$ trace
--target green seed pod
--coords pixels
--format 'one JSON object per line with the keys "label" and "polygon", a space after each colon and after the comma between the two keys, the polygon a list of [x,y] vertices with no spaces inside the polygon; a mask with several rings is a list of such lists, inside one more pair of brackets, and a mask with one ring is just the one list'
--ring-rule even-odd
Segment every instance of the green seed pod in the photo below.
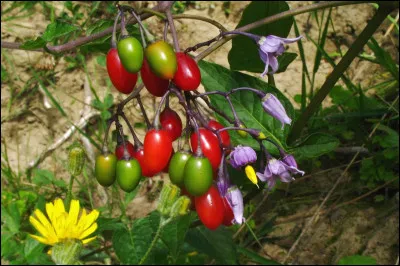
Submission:
{"label": "green seed pod", "polygon": [[68,163],[69,161],[69,169],[68,167],[69,172],[72,176],[76,176],[80,175],[83,169],[83,167],[85,163],[85,151],[83,147],[77,142],[76,142],[70,147]]}
{"label": "green seed pod", "polygon": [[53,246],[52,250],[51,255],[52,260],[58,265],[78,265],[79,263],[79,256],[81,251],[83,247],[82,242],[79,240],[73,239],[69,239],[62,242],[60,242]]}
{"label": "green seed pod", "polygon": [[186,196],[180,196],[176,202],[174,204],[171,209],[171,213],[170,216],[173,217],[181,216],[186,215],[189,211],[189,209],[191,202],[190,198]]}
{"label": "green seed pod", "polygon": [[173,205],[179,196],[180,194],[180,188],[172,184],[165,184],[160,194],[160,196],[157,209],[163,216],[169,216],[170,214],[171,209]]}

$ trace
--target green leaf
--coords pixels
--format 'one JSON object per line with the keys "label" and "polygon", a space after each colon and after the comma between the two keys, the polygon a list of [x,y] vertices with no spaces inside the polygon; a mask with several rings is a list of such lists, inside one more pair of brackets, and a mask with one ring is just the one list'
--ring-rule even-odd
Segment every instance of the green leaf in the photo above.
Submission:
{"label": "green leaf", "polygon": [[177,257],[179,253],[181,247],[184,242],[186,234],[193,219],[191,215],[184,215],[186,216],[179,217],[166,225],[163,229],[161,233],[161,238],[165,245],[167,246],[172,257]]}
{"label": "green leaf", "polygon": [[112,26],[113,26],[114,21],[113,20],[101,19],[103,20],[99,20],[87,27],[86,33],[87,37],[88,35],[92,35],[96,33],[100,32]]}
{"label": "green leaf", "polygon": [[150,219],[148,215],[147,217],[135,220],[133,223],[132,229],[125,228],[114,232],[112,240],[113,246],[116,254],[122,264],[138,264],[142,258],[144,256],[154,237]]}
{"label": "green leaf", "polygon": [[265,258],[261,256],[257,253],[251,250],[238,246],[237,248],[238,252],[242,254],[250,259],[254,262],[258,263],[262,265],[280,265],[278,262],[271,260]]}
{"label": "green leaf", "polygon": [[48,170],[42,169],[35,169],[34,172],[33,183],[39,186],[54,184],[59,187],[67,187],[67,186],[64,180],[57,180],[52,172]]}
{"label": "green leaf", "polygon": [[108,231],[109,230],[113,231],[124,230],[125,228],[124,224],[117,218],[107,218],[99,217],[97,221],[98,227],[97,232],[100,233],[104,231]]}
{"label": "green leaf", "polygon": [[377,263],[375,259],[371,257],[367,256],[355,255],[351,256],[348,256],[344,257],[339,260],[338,265],[377,265]]}
{"label": "green leaf", "polygon": [[113,104],[113,95],[110,93],[108,93],[104,99],[104,105],[105,109],[106,109],[110,108]]}
{"label": "green leaf", "polygon": [[105,55],[101,55],[97,57],[96,60],[99,65],[103,67],[106,67],[106,57]]}
{"label": "green leaf", "polygon": [[37,49],[42,48],[46,45],[46,41],[41,37],[39,37],[34,40],[29,40],[21,44],[20,48],[29,50],[33,50]]}
{"label": "green leaf", "polygon": [[275,73],[278,73],[286,71],[286,70],[290,63],[291,63],[296,59],[297,55],[296,53],[284,52],[282,55],[277,58],[278,59],[279,67],[277,72]]}
{"label": "green leaf", "polygon": [[321,133],[314,133],[307,137],[305,141],[297,147],[293,149],[294,155],[304,158],[313,158],[318,157],[326,153],[333,151],[340,143],[338,139],[333,136],[327,134]]}
{"label": "green leaf", "polygon": [[215,259],[217,264],[237,264],[237,260],[236,247],[232,239],[232,232],[226,228],[221,226],[217,229],[213,231],[207,229],[203,226],[190,230],[187,234],[186,241],[192,246],[201,252],[202,252]]}
{"label": "green leaf", "polygon": [[57,38],[61,37],[75,31],[79,30],[79,27],[70,24],[59,20],[56,20],[56,21],[48,25],[45,31],[42,36],[43,40],[47,41],[45,42],[50,42],[56,39]]}
{"label": "green leaf", "polygon": [[395,79],[399,82],[399,71],[398,67],[390,54],[379,46],[378,42],[372,37],[368,43],[368,47],[373,51],[379,63],[380,64],[387,69]]}
{"label": "green leaf", "polygon": [[41,255],[45,246],[46,245],[44,245],[30,237],[29,236],[26,240],[24,248],[24,255],[26,260],[31,263],[37,260],[37,257]]}
{"label": "green leaf", "polygon": [[19,232],[20,224],[20,214],[17,207],[15,203],[11,203],[8,208],[3,207],[3,204],[1,207],[1,217],[2,223],[4,223],[10,231],[11,233],[15,234]]}
{"label": "green leaf", "polygon": [[5,68],[5,66],[4,68],[2,64],[1,67],[1,82],[5,82],[8,78],[8,74]]}
{"label": "green leaf", "polygon": [[[261,91],[273,93],[281,102],[290,118],[294,119],[294,112],[293,107],[289,100],[278,90],[259,79],[242,73],[230,70],[216,64],[204,61],[200,61],[199,66],[201,70],[202,82],[206,91],[222,91],[226,92],[232,89],[242,87],[250,87]],[[289,127],[285,126],[283,131],[281,122],[271,116],[265,112],[262,106],[261,99],[253,93],[248,91],[240,91],[231,95],[231,99],[239,118],[249,128],[254,128],[262,131],[267,136],[282,146],[286,147],[286,139],[289,132]],[[211,102],[214,107],[225,112],[231,118],[233,118],[231,110],[228,103],[225,98],[219,95],[210,95]],[[243,138],[235,131],[229,131],[234,146],[240,144],[250,146],[256,149],[259,149],[258,143],[250,137]],[[226,120],[218,119],[225,126],[230,125]],[[275,149],[272,145],[266,147],[268,148]]]}
{"label": "green leaf", "polygon": [[[252,72],[261,73],[264,71],[265,65],[260,59],[258,45],[253,40],[248,37],[242,36],[236,36],[232,42],[232,47],[228,55],[228,61],[232,70],[244,70]],[[287,3],[283,1],[252,1],[245,9],[242,14],[242,17],[236,28],[246,25],[269,16],[289,10],[289,7]],[[281,37],[287,37],[290,31],[293,21],[292,16],[279,21],[258,27],[248,32],[250,33],[262,36],[273,35]]]}

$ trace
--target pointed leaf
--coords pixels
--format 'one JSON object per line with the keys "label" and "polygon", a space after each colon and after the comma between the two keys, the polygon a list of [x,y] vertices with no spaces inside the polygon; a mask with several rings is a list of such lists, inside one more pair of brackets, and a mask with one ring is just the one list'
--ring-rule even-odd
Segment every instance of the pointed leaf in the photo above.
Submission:
{"label": "pointed leaf", "polygon": [[[257,78],[238,72],[230,70],[216,64],[200,60],[199,64],[201,71],[202,83],[207,91],[222,91],[226,92],[232,89],[242,87],[250,87],[261,91],[273,93],[281,102],[290,118],[294,119],[294,112],[293,107],[290,102],[280,91]],[[266,113],[262,106],[260,97],[249,91],[240,91],[231,95],[231,99],[239,118],[249,128],[254,128],[262,131],[267,136],[282,146],[286,147],[286,139],[290,127],[286,125],[283,130],[281,122]],[[233,117],[229,104],[224,97],[217,95],[210,95],[211,101],[213,106],[224,112],[231,118]],[[250,137],[243,138],[235,131],[229,131],[234,146],[240,144],[250,146],[256,149],[259,149],[258,143]],[[230,124],[225,120],[219,119],[224,126],[228,126]]]}

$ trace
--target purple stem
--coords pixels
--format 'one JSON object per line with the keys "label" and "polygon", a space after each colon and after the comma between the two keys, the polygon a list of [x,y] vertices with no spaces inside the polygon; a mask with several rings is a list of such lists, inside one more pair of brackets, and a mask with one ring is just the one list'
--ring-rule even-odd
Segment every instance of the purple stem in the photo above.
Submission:
{"label": "purple stem", "polygon": [[115,121],[116,128],[119,132],[122,137],[122,141],[124,150],[123,159],[128,160],[130,159],[130,155],[127,149],[126,145],[125,136],[124,138],[123,128],[121,124],[119,122],[118,118],[116,118]]}
{"label": "purple stem", "polygon": [[141,100],[141,98],[139,94],[136,98],[138,102],[142,113],[144,117],[146,123],[147,129],[148,130],[150,129],[151,125],[150,121],[148,117],[145,109]]}
{"label": "purple stem", "polygon": [[167,91],[162,97],[157,110],[155,117],[154,116],[153,127],[157,130],[161,128],[160,121],[159,117],[160,115],[161,108],[166,98],[167,98],[171,91],[169,90],[167,90]]}
{"label": "purple stem", "polygon": [[115,120],[115,117],[110,118],[107,122],[107,126],[104,139],[103,142],[102,150],[103,154],[109,153],[108,152],[108,136],[110,128],[112,124]]}
{"label": "purple stem", "polygon": [[116,34],[117,30],[116,30],[118,22],[119,17],[120,17],[122,12],[120,11],[119,11],[115,19],[113,29],[111,41],[111,48],[115,48],[117,47],[116,42],[117,39]]}
{"label": "purple stem", "polygon": [[129,128],[131,133],[134,140],[134,146],[137,147],[142,147],[143,145],[142,143],[135,133],[133,128],[131,124],[129,122],[124,112],[121,112],[119,115],[124,119]]}

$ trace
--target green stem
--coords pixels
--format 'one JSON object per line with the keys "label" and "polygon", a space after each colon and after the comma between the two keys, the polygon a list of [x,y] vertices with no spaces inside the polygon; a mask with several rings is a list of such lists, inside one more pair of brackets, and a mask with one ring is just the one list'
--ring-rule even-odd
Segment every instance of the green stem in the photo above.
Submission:
{"label": "green stem", "polygon": [[66,205],[69,211],[70,205],[70,204],[72,197],[72,188],[75,177],[76,176],[71,175],[69,185],[67,197],[66,201]]}
{"label": "green stem", "polygon": [[162,229],[165,224],[164,220],[161,216],[160,220],[159,225],[154,238],[150,245],[145,254],[142,258],[139,263],[139,265],[141,265],[145,262],[147,258],[157,241],[160,235]]}
{"label": "green stem", "polygon": [[386,18],[386,16],[393,10],[386,7],[380,7],[374,17],[370,20],[365,28],[353,44],[345,55],[325,81],[320,90],[317,92],[312,100],[305,110],[294,124],[292,129],[288,138],[289,143],[293,142],[300,134],[310,118],[320,107],[322,102],[326,97],[329,93],[338,80],[354,59],[361,51],[364,46]]}
{"label": "green stem", "polygon": [[268,84],[274,87],[276,87],[275,84],[275,82],[273,74],[267,74],[268,78]]}

